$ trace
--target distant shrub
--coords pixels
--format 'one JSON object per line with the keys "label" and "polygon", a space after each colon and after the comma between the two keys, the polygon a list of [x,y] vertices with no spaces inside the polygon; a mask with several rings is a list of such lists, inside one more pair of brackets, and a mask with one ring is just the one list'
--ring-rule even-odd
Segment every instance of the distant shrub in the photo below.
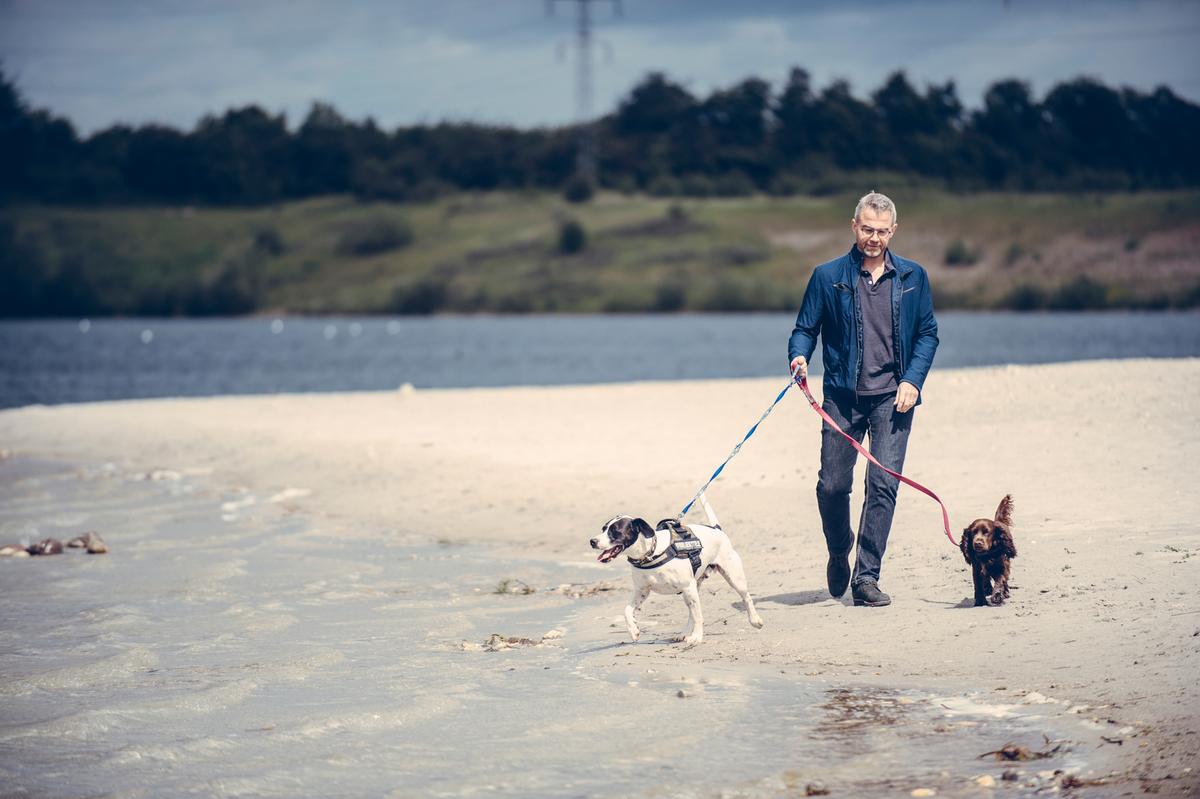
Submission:
{"label": "distant shrub", "polygon": [[638,185],[636,181],[632,176],[626,175],[620,175],[607,178],[604,182],[605,186],[623,195],[630,195],[635,194],[638,190]]}
{"label": "distant shrub", "polygon": [[1056,310],[1084,310],[1101,309],[1107,307],[1108,294],[1107,287],[1102,283],[1086,275],[1081,275],[1061,286],[1050,299],[1049,306]]}
{"label": "distant shrub", "polygon": [[744,266],[765,260],[770,256],[767,248],[741,245],[732,245],[723,247],[714,248],[710,254],[710,259],[716,264],[726,266]]}
{"label": "distant shrub", "polygon": [[775,176],[768,185],[767,190],[768,194],[778,197],[788,197],[803,193],[805,186],[805,181],[798,176],[792,173],[784,173]]}
{"label": "distant shrub", "polygon": [[1039,287],[1025,282],[1014,287],[1006,297],[1004,303],[1005,307],[1019,311],[1028,311],[1037,310],[1044,307],[1046,303],[1046,292]]}
{"label": "distant shrub", "polygon": [[655,294],[654,310],[661,312],[675,312],[683,309],[687,302],[687,291],[686,284],[679,280],[672,280],[658,285]]}
{"label": "distant shrub", "polygon": [[384,217],[374,217],[353,222],[342,233],[336,246],[337,253],[345,255],[361,256],[370,256],[402,248],[411,243],[413,236],[411,229],[405,223]]}
{"label": "distant shrub", "polygon": [[403,315],[429,315],[442,309],[446,304],[448,291],[445,282],[435,278],[428,277],[396,288],[393,292],[390,310],[395,313]]}
{"label": "distant shrub", "polygon": [[578,175],[568,180],[563,191],[563,195],[567,202],[575,204],[585,203],[593,198],[594,190],[592,183],[584,177]]}
{"label": "distant shrub", "polygon": [[1010,267],[1014,265],[1026,255],[1026,251],[1023,245],[1017,242],[1013,242],[1009,246],[1005,253],[1004,260],[1004,265]]}
{"label": "distant shrub", "polygon": [[792,310],[792,298],[780,291],[779,287],[762,278],[739,275],[721,277],[698,303],[700,308],[707,311],[736,312],[771,310]]}
{"label": "distant shrub", "polygon": [[667,208],[666,218],[670,223],[678,225],[686,224],[690,219],[687,209],[679,203],[673,203]]}
{"label": "distant shrub", "polygon": [[667,175],[659,175],[652,179],[647,185],[647,191],[650,195],[659,197],[674,196],[678,196],[682,194],[680,182],[674,177]]}
{"label": "distant shrub", "polygon": [[1175,307],[1188,309],[1200,306],[1200,282],[1196,282],[1189,290],[1183,292],[1175,297]]}
{"label": "distant shrub", "polygon": [[409,189],[403,193],[400,199],[412,202],[431,202],[441,197],[458,191],[456,186],[440,179],[431,178],[422,180],[416,183]]}
{"label": "distant shrub", "polygon": [[1125,252],[1132,252],[1138,249],[1140,245],[1140,239],[1136,237],[1130,237],[1125,240],[1124,247]]}
{"label": "distant shrub", "polygon": [[271,227],[260,228],[255,234],[253,241],[253,249],[262,254],[272,256],[277,256],[283,253],[285,247],[281,236],[278,231]]}
{"label": "distant shrub", "polygon": [[934,306],[940,310],[961,309],[969,307],[969,295],[965,292],[946,288],[944,282],[933,282],[931,286]]}
{"label": "distant shrub", "polygon": [[685,196],[699,198],[713,196],[716,192],[715,184],[713,180],[704,175],[698,174],[690,174],[683,177],[680,183],[680,187],[681,193]]}
{"label": "distant shrub", "polygon": [[947,246],[944,255],[944,261],[947,266],[971,266],[978,262],[982,254],[981,250],[973,249],[960,239],[956,239]]}
{"label": "distant shrub", "polygon": [[559,253],[567,255],[579,253],[587,246],[587,234],[582,224],[572,219],[563,222],[560,226],[557,249]]}
{"label": "distant shrub", "polygon": [[743,172],[737,171],[720,175],[714,182],[714,195],[721,197],[736,197],[753,195],[758,190],[753,181]]}
{"label": "distant shrub", "polygon": [[529,313],[536,310],[533,305],[532,299],[524,293],[517,294],[506,294],[498,298],[495,306],[496,310],[502,313]]}

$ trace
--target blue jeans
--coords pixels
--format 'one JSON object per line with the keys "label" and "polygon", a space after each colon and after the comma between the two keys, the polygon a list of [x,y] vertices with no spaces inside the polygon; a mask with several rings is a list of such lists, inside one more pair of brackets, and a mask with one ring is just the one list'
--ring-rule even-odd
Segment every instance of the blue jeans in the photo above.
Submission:
{"label": "blue jeans", "polygon": [[[866,434],[870,439],[869,451],[881,463],[896,472],[902,471],[914,410],[904,413],[897,413],[894,406],[895,393],[857,398],[852,394],[831,394],[824,399],[822,407],[848,434],[861,443]],[[827,423],[822,424],[821,463],[817,486],[817,499],[828,550],[833,555],[846,555],[854,545],[854,535],[850,527],[850,497],[857,451]],[[899,481],[872,464],[868,464],[864,501],[859,523],[857,554],[851,585],[879,580],[881,565],[892,523]]]}

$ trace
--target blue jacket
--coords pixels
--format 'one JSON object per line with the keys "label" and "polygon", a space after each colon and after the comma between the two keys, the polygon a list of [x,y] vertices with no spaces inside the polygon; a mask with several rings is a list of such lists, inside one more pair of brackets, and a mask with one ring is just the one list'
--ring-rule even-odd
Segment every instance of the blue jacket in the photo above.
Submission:
{"label": "blue jacket", "polygon": [[[789,343],[789,362],[800,354],[810,361],[819,335],[822,339],[823,385],[826,395],[832,390],[856,392],[863,355],[863,336],[860,304],[855,301],[863,254],[853,245],[847,254],[817,267],[810,278]],[[919,264],[889,252],[897,275],[892,281],[893,339],[896,361],[899,366],[898,382],[909,382],[921,391],[939,342],[927,272]]]}

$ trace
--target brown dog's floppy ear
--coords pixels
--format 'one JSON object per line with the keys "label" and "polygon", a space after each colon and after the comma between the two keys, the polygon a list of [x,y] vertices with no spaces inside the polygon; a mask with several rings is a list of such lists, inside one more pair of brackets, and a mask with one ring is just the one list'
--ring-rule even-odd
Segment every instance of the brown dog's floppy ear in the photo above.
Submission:
{"label": "brown dog's floppy ear", "polygon": [[654,537],[655,532],[646,521],[640,518],[636,518],[632,520],[631,526],[634,532],[640,536],[645,537]]}
{"label": "brown dog's floppy ear", "polygon": [[962,531],[960,539],[959,547],[968,565],[972,563],[972,558],[971,554],[972,550],[969,540],[970,534],[970,526]]}
{"label": "brown dog's floppy ear", "polygon": [[1011,559],[1017,557],[1017,552],[1015,548],[1015,543],[1007,525],[997,524],[993,534],[993,548],[997,549],[1006,557]]}
{"label": "brown dog's floppy ear", "polygon": [[998,505],[994,519],[1004,525],[1012,525],[1012,512],[1014,507],[1014,503],[1011,495],[1006,495]]}

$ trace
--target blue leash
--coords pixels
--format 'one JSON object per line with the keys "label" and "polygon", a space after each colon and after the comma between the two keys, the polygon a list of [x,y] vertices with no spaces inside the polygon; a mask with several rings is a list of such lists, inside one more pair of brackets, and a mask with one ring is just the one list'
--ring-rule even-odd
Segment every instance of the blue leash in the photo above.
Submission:
{"label": "blue leash", "polygon": [[719,476],[725,467],[738,453],[747,440],[753,435],[761,424],[765,420],[784,397],[788,391],[795,383],[795,374],[756,423],[751,427],[742,440],[733,449],[727,458],[721,463],[708,480],[696,493],[682,510],[677,518],[682,520],[711,483]]}

